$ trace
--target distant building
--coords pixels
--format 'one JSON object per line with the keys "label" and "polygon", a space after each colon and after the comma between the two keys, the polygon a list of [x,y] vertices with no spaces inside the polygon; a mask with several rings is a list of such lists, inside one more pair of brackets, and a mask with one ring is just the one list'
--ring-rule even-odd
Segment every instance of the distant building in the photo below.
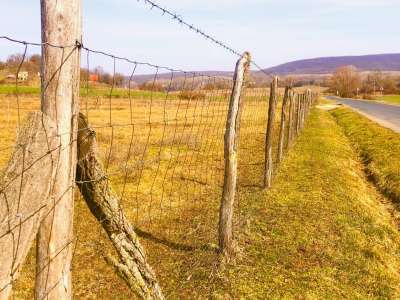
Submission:
{"label": "distant building", "polygon": [[22,71],[18,73],[18,80],[20,81],[24,81],[28,80],[28,72],[26,71]]}
{"label": "distant building", "polygon": [[90,74],[89,77],[89,81],[92,82],[98,82],[99,80],[99,75],[97,74]]}

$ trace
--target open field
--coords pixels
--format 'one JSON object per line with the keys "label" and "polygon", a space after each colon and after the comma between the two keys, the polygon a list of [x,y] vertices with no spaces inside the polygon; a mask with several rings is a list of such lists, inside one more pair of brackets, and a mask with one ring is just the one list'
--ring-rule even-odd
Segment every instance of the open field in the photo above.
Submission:
{"label": "open field", "polygon": [[399,203],[400,201],[400,134],[396,133],[389,129],[385,128],[350,110],[345,108],[334,110],[333,115],[336,119],[339,125],[343,127],[346,134],[354,146],[359,152],[365,163],[367,172],[380,189],[394,200]]}
{"label": "open field", "polygon": [[[151,96],[161,98],[165,98],[166,94],[165,92],[152,92],[144,90],[131,90],[130,92],[128,88],[114,88],[112,89],[108,86],[90,86],[86,87],[83,83],[80,90],[81,97],[109,98],[107,97],[120,98],[128,98],[130,93],[132,98],[142,98],[147,99]],[[2,84],[0,87],[0,95],[22,95],[39,96],[41,92],[40,86],[31,86],[10,84],[6,85]]]}
{"label": "open field", "polygon": [[[351,148],[347,139],[327,112],[314,111],[305,131],[280,168],[271,191],[266,192],[261,189],[263,169],[266,114],[267,113],[266,90],[247,91],[241,125],[239,165],[239,194],[235,215],[235,232],[241,252],[225,270],[219,268],[219,259],[213,245],[217,240],[218,211],[223,175],[223,141],[229,92],[225,91],[214,92],[199,100],[186,100],[153,95],[150,99],[105,98],[99,103],[98,98],[82,97],[81,107],[96,130],[100,154],[110,180],[129,218],[140,231],[141,240],[167,298],[174,299],[294,297],[299,294],[315,298],[354,296],[360,298],[396,298],[400,281],[398,272],[400,265],[399,254],[400,236],[389,214],[380,203],[380,196],[365,180],[356,154]],[[106,253],[114,253],[111,244],[77,192],[75,223],[76,240],[73,263],[74,297],[81,299],[131,299],[133,295],[103,258]],[[16,96],[4,96],[0,97],[1,118],[0,129],[5,142],[0,150],[0,166],[4,166],[12,150],[18,118]],[[16,285],[15,299],[32,299],[36,250],[32,249],[21,276]],[[22,95],[18,98],[21,121],[28,112],[39,108],[39,97]]]}
{"label": "open field", "polygon": [[[209,287],[204,282],[210,275],[218,261],[218,256],[211,244],[217,243],[218,210],[222,191],[223,173],[223,138],[230,91],[221,90],[208,94],[205,98],[193,100],[178,99],[174,97],[167,98],[155,93],[149,99],[103,98],[101,103],[97,98],[83,97],[81,103],[82,112],[86,114],[97,133],[100,156],[113,187],[127,215],[146,237],[143,242],[151,263],[155,268],[166,294],[188,297],[208,292]],[[103,254],[108,252],[113,253],[111,246],[97,221],[92,216],[77,191],[75,223],[77,239],[74,257],[74,289],[76,297],[97,298],[109,298],[116,295],[113,289],[117,288],[120,299],[132,298],[132,294],[114,272],[104,261]],[[267,114],[267,90],[251,90],[246,93],[241,130],[241,151],[245,154],[240,161],[242,169],[251,166],[257,170],[257,178],[246,178],[239,173],[239,180],[244,185],[260,185],[262,180],[264,139]],[[2,110],[0,128],[4,142],[0,154],[0,165],[4,167],[12,150],[19,114],[21,122],[28,112],[39,109],[39,98],[34,96],[19,95],[18,99],[14,96],[0,96]],[[17,298],[32,298],[35,255],[33,249],[24,272],[17,284]],[[203,288],[196,288],[200,280]],[[93,268],[79,268],[89,265]],[[190,275],[193,279],[187,280]]]}

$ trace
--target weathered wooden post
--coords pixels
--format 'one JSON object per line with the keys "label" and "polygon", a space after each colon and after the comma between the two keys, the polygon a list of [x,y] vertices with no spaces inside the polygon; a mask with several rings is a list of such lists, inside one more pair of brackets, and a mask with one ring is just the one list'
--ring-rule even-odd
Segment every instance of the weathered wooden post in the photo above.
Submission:
{"label": "weathered wooden post", "polygon": [[306,97],[304,96],[306,96],[303,92],[301,99],[301,117],[300,130],[302,131],[304,123],[305,111],[305,101]]}
{"label": "weathered wooden post", "polygon": [[300,94],[299,97],[299,101],[298,118],[298,133],[299,135],[302,129],[303,116],[304,100],[304,94]]}
{"label": "weathered wooden post", "polygon": [[4,173],[4,177],[0,179],[0,299],[5,300],[9,298],[11,291],[36,236],[40,223],[49,211],[51,188],[56,172],[53,162],[58,160],[58,150],[59,140],[56,134],[56,126],[48,117],[39,112],[31,114],[25,123],[19,127],[15,149]]}
{"label": "weathered wooden post", "polygon": [[301,94],[297,94],[295,100],[296,107],[295,108],[295,130],[296,136],[298,136],[300,127],[300,102]]}
{"label": "weathered wooden post", "polygon": [[[72,299],[71,264],[73,245],[73,196],[74,192],[77,149],[76,145],[77,131],[77,121],[79,106],[80,56],[81,34],[81,0],[41,0],[42,45],[42,85],[41,106],[43,113],[56,123],[60,144],[59,160],[54,162],[57,166],[57,174],[52,186],[52,208],[40,226],[37,241],[37,268],[35,292],[36,299]],[[53,47],[47,44],[62,46],[61,48]]]}
{"label": "weathered wooden post", "polygon": [[306,95],[306,119],[309,115],[311,106],[311,91],[312,90],[308,89]]}
{"label": "weathered wooden post", "polygon": [[279,141],[278,148],[278,155],[277,159],[279,164],[282,160],[285,140],[286,125],[287,119],[287,106],[289,98],[290,91],[290,87],[286,87],[283,99],[281,116],[280,127]]}
{"label": "weathered wooden post", "polygon": [[302,115],[301,130],[305,129],[304,128],[306,113],[306,94],[303,94],[302,105]]}
{"label": "weathered wooden post", "polygon": [[275,113],[278,100],[278,77],[274,77],[274,78],[271,84],[269,104],[268,119],[267,129],[266,133],[265,150],[265,156],[264,179],[264,188],[270,188],[272,183],[273,167],[272,148],[274,129],[275,131]]}
{"label": "weathered wooden post", "polygon": [[105,259],[113,266],[117,273],[127,284],[136,295],[142,299],[149,299],[158,300],[165,299],[163,295],[154,272],[148,263],[144,249],[141,245],[133,227],[129,221],[121,207],[119,199],[112,190],[106,173],[100,161],[97,156],[98,147],[96,139],[96,133],[90,126],[85,116],[80,113],[79,122],[78,144],[77,183],[83,197],[92,213],[101,224],[118,254],[118,259],[108,255]]}
{"label": "weathered wooden post", "polygon": [[226,130],[224,140],[225,145],[224,147],[225,169],[223,193],[220,206],[219,225],[219,248],[221,253],[228,255],[233,252],[233,235],[232,228],[234,203],[236,191],[237,175],[237,165],[238,137],[240,125],[240,112],[242,91],[251,60],[250,54],[246,51],[241,58],[237,61],[234,77],[234,83],[230,101],[229,110],[226,125]]}
{"label": "weathered wooden post", "polygon": [[292,146],[294,137],[294,123],[295,117],[294,119],[295,111],[295,95],[293,90],[292,89],[289,93],[289,111],[288,130],[288,137],[287,148],[289,148]]}

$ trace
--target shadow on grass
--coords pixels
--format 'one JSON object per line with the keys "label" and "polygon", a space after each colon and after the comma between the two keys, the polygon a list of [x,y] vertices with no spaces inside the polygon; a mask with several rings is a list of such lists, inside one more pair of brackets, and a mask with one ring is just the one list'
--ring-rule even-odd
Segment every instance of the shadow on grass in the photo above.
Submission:
{"label": "shadow on grass", "polygon": [[144,239],[146,239],[155,243],[161,244],[167,247],[175,250],[184,251],[194,251],[198,250],[214,252],[218,252],[218,247],[215,246],[210,244],[206,244],[197,246],[187,245],[181,243],[177,243],[166,239],[156,237],[156,236],[137,227],[135,229],[135,233],[140,237]]}

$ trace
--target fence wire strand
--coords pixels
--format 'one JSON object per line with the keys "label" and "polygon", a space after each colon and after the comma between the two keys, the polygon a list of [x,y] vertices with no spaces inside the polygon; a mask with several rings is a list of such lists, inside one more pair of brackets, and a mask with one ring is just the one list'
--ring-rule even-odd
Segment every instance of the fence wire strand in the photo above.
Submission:
{"label": "fence wire strand", "polygon": [[[22,167],[10,178],[6,178],[0,184],[0,196],[1,218],[0,239],[12,239],[12,263],[10,279],[6,286],[0,287],[0,293],[14,284],[14,273],[19,269],[20,241],[26,224],[41,214],[54,216],[54,211],[61,198],[53,198],[50,206],[39,204],[28,211],[20,203],[21,197],[25,196],[24,184],[31,179],[31,170],[48,159],[57,174],[58,156],[77,141],[70,132],[45,132],[44,137],[47,146],[35,155],[35,161],[26,162],[28,140],[23,144],[13,146],[16,140],[15,128],[24,128],[24,122],[29,112],[40,110],[40,93],[26,94],[21,92],[19,74],[24,68],[30,47],[52,47],[62,52],[58,68],[43,87],[44,92],[52,81],[58,82],[60,72],[76,50],[82,50],[82,64],[87,75],[81,76],[80,106],[88,121],[90,128],[80,128],[78,133],[89,129],[95,131],[99,157],[106,174],[89,182],[107,182],[118,198],[120,213],[126,215],[144,241],[145,247],[162,281],[166,276],[163,272],[167,267],[165,260],[165,251],[195,251],[217,240],[218,211],[224,180],[224,134],[233,83],[232,78],[184,71],[152,64],[139,62],[100,51],[92,50],[83,45],[60,46],[47,43],[29,43],[2,36],[0,41],[21,45],[24,50],[19,64],[14,73],[15,81],[9,95],[0,95],[0,109],[4,110],[0,124],[2,143],[0,150],[0,167],[5,168],[12,152],[22,154]],[[99,293],[101,286],[93,286],[93,280],[102,282],[103,287],[119,282],[115,274],[106,271],[108,267],[100,258],[114,251],[104,232],[92,218],[74,182],[63,193],[74,192],[76,212],[74,219],[75,235],[58,249],[54,253],[37,273],[48,272],[48,267],[55,259],[67,259],[68,251],[72,252],[76,290],[75,295],[80,296],[84,286],[89,284],[87,277],[76,265],[91,261],[99,264],[101,270],[90,283],[94,290]],[[261,187],[264,167],[264,145],[268,111],[269,88],[265,86],[254,88],[248,83],[242,95],[239,155],[239,196],[236,205],[237,215],[241,216],[241,208],[244,201],[241,191],[251,187]],[[90,76],[94,73],[93,64],[100,56],[100,61],[107,60],[112,67],[112,79],[110,84],[101,83]],[[19,179],[17,207],[12,207],[7,196],[7,189]],[[300,97],[296,97],[288,107],[294,117],[300,117],[297,113]],[[118,82],[117,75],[121,68],[131,73]],[[61,140],[66,135],[70,136],[69,144],[62,144]],[[196,268],[197,261],[190,259],[185,262]],[[238,228],[246,220],[235,218]],[[60,283],[61,279],[48,289],[48,293]],[[54,188],[55,181],[50,183],[49,195]],[[215,42],[220,43],[201,31],[197,31]],[[42,119],[42,130],[46,129],[46,120]],[[86,184],[90,181],[78,181],[77,184]]]}

